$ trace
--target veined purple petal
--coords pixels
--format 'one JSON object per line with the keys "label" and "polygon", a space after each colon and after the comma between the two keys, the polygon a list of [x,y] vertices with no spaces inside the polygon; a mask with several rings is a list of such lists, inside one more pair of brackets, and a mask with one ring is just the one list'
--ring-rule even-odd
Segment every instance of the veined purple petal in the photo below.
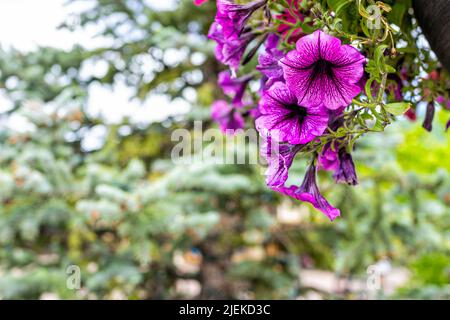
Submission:
{"label": "veined purple petal", "polygon": [[278,49],[277,48],[279,42],[279,38],[277,34],[271,33],[267,38],[265,45],[265,49],[266,51],[270,51],[274,49]]}
{"label": "veined purple petal", "polygon": [[318,188],[316,181],[316,168],[314,164],[311,164],[306,173],[303,181],[300,187],[296,186],[284,187],[286,186],[272,188],[272,189],[281,193],[289,196],[301,201],[305,201],[311,203],[315,208],[319,210],[323,213],[332,221],[340,215],[340,210],[332,206],[321,194]]}
{"label": "veined purple petal", "polygon": [[256,68],[259,71],[265,76],[267,77],[266,86],[269,87],[274,83],[278,81],[284,82],[283,74],[283,70],[278,61],[283,58],[283,53],[277,49],[277,46],[279,38],[275,35],[271,34],[266,41],[266,47],[265,52],[261,54],[258,58],[259,63]]}
{"label": "veined purple petal", "polygon": [[[328,113],[323,105],[312,105],[306,108],[297,104],[297,99],[284,83],[277,82],[268,90],[264,92],[259,105],[261,115],[256,121],[256,127],[259,132],[269,132],[275,138],[280,142],[284,142],[292,144],[305,144],[311,141],[316,137],[322,135],[327,127],[328,121]],[[274,132],[277,133],[275,137]]]}
{"label": "veined purple petal", "polygon": [[225,94],[233,98],[232,104],[237,107],[241,107],[246,105],[250,105],[252,103],[252,99],[249,97],[244,98],[246,88],[248,84],[253,77],[252,75],[247,75],[237,78],[232,78],[229,71],[223,71],[219,73],[218,79],[218,83],[221,88]]}
{"label": "veined purple petal", "polygon": [[238,4],[231,0],[217,0],[217,17],[215,18],[221,19],[226,18],[230,19],[238,35],[240,35],[244,29],[247,22],[253,13],[260,8],[264,6],[267,2],[267,0],[257,0],[249,3],[243,4]]}
{"label": "veined purple petal", "polygon": [[340,40],[319,30],[298,40],[296,45],[296,49],[288,53],[281,61],[282,66],[287,86],[293,91],[301,105],[312,105],[323,104],[329,109],[334,110],[348,105],[355,96],[360,93],[361,89],[358,83],[363,75],[365,59],[356,49],[348,45],[342,45]]}
{"label": "veined purple petal", "polygon": [[349,153],[344,148],[339,151],[339,165],[333,176],[337,184],[338,183],[346,183],[350,185],[358,185],[358,180],[356,172],[355,167],[351,154]]}
{"label": "veined purple petal", "polygon": [[238,38],[230,38],[225,41],[222,45],[222,58],[221,62],[229,66],[232,70],[237,71],[239,65],[243,55],[249,43],[255,39],[256,35],[250,32],[243,34]]}
{"label": "veined purple petal", "polygon": [[338,152],[339,152],[338,146],[336,141],[332,142],[334,143],[329,142],[325,145],[321,154],[319,154],[318,159],[319,166],[325,170],[330,171],[336,171],[339,167],[339,156]]}
{"label": "veined purple petal", "polygon": [[209,1],[210,0],[193,0],[194,5],[199,6],[200,6],[205,3]]}
{"label": "veined purple petal", "polygon": [[288,172],[295,156],[300,150],[302,145],[280,144],[269,135],[269,136],[262,138],[264,139],[260,149],[260,155],[267,160],[268,166],[266,173],[266,184],[270,187],[282,187],[288,178]]}
{"label": "veined purple petal", "polygon": [[218,123],[220,128],[223,133],[234,133],[235,130],[242,129],[244,126],[244,120],[241,114],[231,106],[227,102],[223,100],[218,100],[213,103],[211,110],[211,118]]}

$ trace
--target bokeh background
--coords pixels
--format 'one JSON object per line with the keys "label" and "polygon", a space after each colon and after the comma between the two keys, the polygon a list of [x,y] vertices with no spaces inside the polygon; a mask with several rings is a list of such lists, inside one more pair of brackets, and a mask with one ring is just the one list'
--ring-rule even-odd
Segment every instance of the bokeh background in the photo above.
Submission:
{"label": "bokeh background", "polygon": [[[0,299],[176,299],[191,298],[214,299],[353,299],[450,299],[450,139],[444,128],[445,116],[439,113],[435,119],[433,132],[427,133],[419,123],[401,118],[384,132],[362,137],[354,154],[360,181],[357,187],[337,186],[322,172],[321,188],[329,199],[341,209],[342,217],[332,223],[310,206],[275,194],[266,187],[260,165],[213,164],[205,159],[177,165],[171,160],[172,132],[180,127],[193,131],[193,120],[202,120],[204,128],[217,126],[209,120],[210,104],[222,94],[216,86],[216,74],[223,69],[212,57],[213,45],[205,37],[215,9],[212,2],[198,9],[188,0],[72,0],[2,0],[0,7]],[[257,147],[237,137],[235,142],[228,140],[227,152],[236,152],[235,145],[257,154]],[[306,164],[296,160],[290,179],[300,180]],[[73,269],[80,272],[80,289],[70,285]],[[423,106],[418,105],[419,117],[423,116]]]}

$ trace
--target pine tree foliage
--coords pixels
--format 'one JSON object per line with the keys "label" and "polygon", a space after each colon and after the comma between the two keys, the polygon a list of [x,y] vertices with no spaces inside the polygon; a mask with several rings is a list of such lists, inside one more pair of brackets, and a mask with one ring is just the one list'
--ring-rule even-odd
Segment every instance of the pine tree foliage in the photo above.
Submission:
{"label": "pine tree foliage", "polygon": [[[0,88],[11,104],[0,116],[0,298],[69,298],[84,299],[117,298],[140,299],[197,297],[204,298],[299,298],[316,289],[302,285],[301,271],[312,268],[330,270],[343,279],[358,277],[365,280],[367,267],[383,259],[390,259],[395,266],[405,266],[414,272],[408,285],[395,294],[399,297],[449,297],[448,285],[450,206],[449,139],[437,132],[424,133],[419,126],[401,122],[388,135],[384,133],[363,139],[355,154],[358,159],[361,184],[356,188],[321,186],[327,195],[343,211],[343,217],[332,225],[307,205],[280,198],[265,187],[262,167],[256,164],[236,165],[214,163],[208,154],[199,154],[189,163],[174,163],[170,157],[174,144],[170,136],[175,129],[184,128],[194,133],[193,120],[207,119],[211,102],[220,96],[214,76],[220,68],[211,58],[212,51],[204,36],[214,7],[212,3],[196,9],[189,0],[178,2],[174,10],[158,11],[141,1],[117,0],[92,0],[88,9],[62,27],[75,29],[97,24],[110,45],[90,50],[80,47],[67,51],[42,47],[37,52],[22,53],[15,50],[0,50]],[[186,101],[193,107],[186,115],[143,125],[125,119],[114,125],[90,114],[87,105],[90,85],[95,83],[113,87],[117,82],[125,82],[142,101],[155,92]],[[224,148],[230,153],[246,150],[247,156],[257,154],[257,146],[238,139],[224,141]],[[81,289],[73,290],[67,286],[67,267],[77,265],[81,271]],[[96,127],[107,132],[99,147],[92,149],[86,147]],[[105,61],[108,66],[106,74],[86,74],[86,66]],[[302,168],[294,168],[290,180],[301,179]],[[364,297],[364,291],[355,295],[343,293],[338,297]],[[325,298],[336,297],[337,293],[319,292]],[[171,52],[182,58],[171,62]]]}

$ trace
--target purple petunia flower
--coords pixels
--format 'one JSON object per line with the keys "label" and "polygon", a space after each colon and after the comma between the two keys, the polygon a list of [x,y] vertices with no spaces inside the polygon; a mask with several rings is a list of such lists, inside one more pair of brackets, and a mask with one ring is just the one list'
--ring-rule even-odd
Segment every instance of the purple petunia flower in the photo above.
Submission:
{"label": "purple petunia flower", "polygon": [[255,11],[267,4],[267,0],[257,0],[249,3],[243,4],[238,4],[231,0],[217,0],[217,10],[216,21],[222,24],[233,25],[236,31],[237,35],[240,35],[244,29],[248,20]]}
{"label": "purple petunia flower", "polygon": [[[237,37],[236,31],[233,26],[225,25],[214,22],[211,26],[208,34],[208,38],[216,41],[217,45],[215,49],[215,56],[217,60],[230,67],[233,72],[236,72],[238,68],[243,55],[249,43],[255,39],[256,35],[250,31],[244,33]],[[228,32],[230,35],[226,35]]]}
{"label": "purple petunia flower", "polygon": [[351,154],[346,151],[343,147],[339,152],[339,165],[333,176],[336,183],[346,183],[350,185],[358,185],[358,180],[356,172],[355,167]]}
{"label": "purple petunia flower", "polygon": [[291,51],[280,61],[282,65],[284,73],[284,77],[288,86],[296,96],[300,105],[315,105],[322,103],[329,109],[334,110],[343,106],[347,106],[356,95],[360,93],[361,89],[358,83],[363,75],[365,59],[365,57],[350,45],[342,45],[340,40],[321,31],[318,30],[313,33],[298,40],[296,44],[296,50]]}
{"label": "purple petunia flower", "polygon": [[346,183],[350,185],[357,185],[358,183],[357,175],[352,157],[344,148],[339,149],[337,141],[333,141],[334,149],[331,147],[331,143],[327,143],[324,147],[322,153],[318,156],[318,160],[319,166],[326,170],[334,172],[333,176],[336,183]]}
{"label": "purple petunia flower", "polygon": [[434,118],[435,111],[435,107],[433,102],[430,102],[427,106],[425,117],[424,121],[422,125],[427,131],[432,131],[432,122]]}
{"label": "purple petunia flower", "polygon": [[279,38],[277,34],[272,33],[268,35],[268,36],[265,43],[265,49],[266,51],[270,51],[274,49],[277,49],[279,42]]}
{"label": "purple petunia flower", "polygon": [[252,101],[250,97],[245,97],[245,91],[248,84],[253,77],[250,75],[246,75],[242,77],[236,78],[232,78],[229,71],[224,71],[219,73],[218,78],[218,84],[222,89],[224,93],[232,98],[232,104],[237,107],[241,107],[247,105],[251,105]]}
{"label": "purple petunia flower", "polygon": [[321,104],[304,107],[297,104],[297,99],[284,83],[277,82],[268,90],[264,92],[259,105],[261,115],[256,121],[256,127],[259,132],[263,134],[269,133],[275,139],[279,142],[286,142],[292,144],[306,144],[322,134],[327,127],[328,121],[328,113],[326,108]]}
{"label": "purple petunia flower", "polygon": [[257,0],[253,2],[245,4],[237,4],[231,0],[217,0],[217,11],[215,21],[211,26],[208,35],[209,38],[217,42],[217,46],[215,52],[216,59],[230,67],[234,73],[236,72],[245,51],[250,42],[254,40],[257,36],[248,28],[246,28],[246,24],[253,13],[267,4],[267,0]]}
{"label": "purple petunia flower", "polygon": [[222,100],[218,100],[213,103],[211,110],[211,118],[218,123],[220,128],[223,133],[230,134],[234,134],[235,130],[242,129],[244,126],[244,120],[242,116],[236,109],[229,105],[226,101]]}
{"label": "purple petunia flower", "polygon": [[328,201],[322,196],[318,188],[316,181],[316,166],[312,163],[307,170],[303,181],[300,187],[296,186],[286,187],[277,187],[272,189],[281,193],[289,196],[301,201],[305,201],[311,203],[314,207],[322,212],[332,221],[337,217],[340,216],[340,210],[330,205]]}
{"label": "purple petunia flower", "polygon": [[205,3],[209,1],[210,0],[193,0],[194,5],[199,6],[200,6]]}
{"label": "purple petunia flower", "polygon": [[295,155],[299,152],[303,145],[280,144],[269,135],[269,136],[262,138],[264,139],[260,149],[261,156],[265,158],[268,164],[268,167],[265,174],[266,176],[266,184],[270,187],[282,187],[285,183],[288,177],[288,171],[292,164]]}
{"label": "purple petunia flower", "polygon": [[207,36],[208,36],[209,39],[216,41],[217,45],[215,49],[215,56],[218,61],[222,61],[223,60],[223,56],[222,52],[223,50],[223,46],[226,40],[224,34],[223,27],[219,24],[217,22],[213,22],[211,25]]}
{"label": "purple petunia flower", "polygon": [[324,147],[322,151],[323,152],[319,154],[318,159],[319,167],[325,169],[323,170],[332,171],[336,171],[339,167],[339,148],[336,141],[332,141],[334,142],[328,142]]}
{"label": "purple petunia flower", "polygon": [[279,40],[278,36],[274,34],[271,34],[266,41],[265,53],[260,54],[258,58],[259,63],[256,68],[259,71],[264,75],[266,79],[265,83],[265,87],[270,87],[274,83],[278,81],[284,82],[283,74],[283,70],[279,64],[279,62],[283,57],[283,53],[277,49],[277,45]]}
{"label": "purple petunia flower", "polygon": [[450,99],[446,99],[444,96],[440,95],[434,100],[437,102],[442,106],[446,108],[446,109],[450,109]]}

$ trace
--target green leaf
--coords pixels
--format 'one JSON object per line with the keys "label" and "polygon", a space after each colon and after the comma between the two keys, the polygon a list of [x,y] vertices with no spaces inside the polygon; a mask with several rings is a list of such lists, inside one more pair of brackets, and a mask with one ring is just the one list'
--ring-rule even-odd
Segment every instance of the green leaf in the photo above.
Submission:
{"label": "green leaf", "polygon": [[344,127],[340,127],[337,131],[336,133],[336,137],[342,137],[346,136],[347,133],[345,128]]}
{"label": "green leaf", "polygon": [[[388,47],[388,45],[379,45],[375,50],[374,55],[374,59],[377,66],[380,67],[383,65],[384,65],[384,52]],[[383,60],[383,64],[382,62]]]}
{"label": "green leaf", "polygon": [[366,37],[370,37],[370,33],[367,27],[367,25],[366,20],[362,19],[361,18],[360,24],[361,28],[364,33]]}
{"label": "green leaf", "polygon": [[369,101],[372,101],[373,99],[373,95],[371,90],[371,86],[374,80],[376,79],[372,78],[371,78],[366,82],[365,87],[365,92],[367,97]]}
{"label": "green leaf", "polygon": [[394,115],[401,115],[407,110],[410,108],[411,104],[407,102],[400,102],[398,103],[391,103],[384,106],[384,109],[388,112]]}
{"label": "green leaf", "polygon": [[354,2],[351,0],[327,0],[327,3],[330,8],[337,14],[335,15],[339,15],[340,11],[347,5],[352,2]]}
{"label": "green leaf", "polygon": [[390,65],[386,64],[385,66],[386,72],[391,73],[396,73],[396,69]]}
{"label": "green leaf", "polygon": [[392,11],[388,14],[388,18],[391,22],[400,27],[401,27],[405,12],[409,6],[408,7],[402,2],[397,2],[392,6]]}
{"label": "green leaf", "polygon": [[384,131],[384,126],[382,122],[378,119],[377,119],[373,127],[372,128],[373,131],[377,131],[380,132]]}

